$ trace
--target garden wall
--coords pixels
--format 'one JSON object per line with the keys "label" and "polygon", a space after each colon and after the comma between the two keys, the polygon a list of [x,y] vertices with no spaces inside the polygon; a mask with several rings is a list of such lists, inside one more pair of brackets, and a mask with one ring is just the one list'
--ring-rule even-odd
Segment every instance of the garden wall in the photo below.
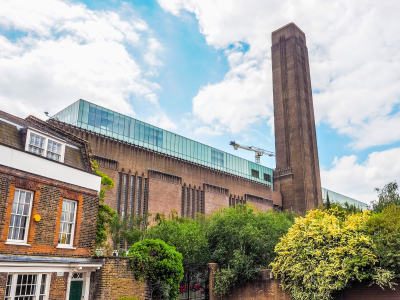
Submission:
{"label": "garden wall", "polygon": [[137,297],[141,300],[147,299],[146,295],[145,283],[135,279],[134,272],[130,267],[130,259],[126,257],[104,257],[102,259],[104,264],[103,267],[92,274],[90,286],[90,300],[116,300],[120,297],[128,296],[133,297]]}
{"label": "garden wall", "polygon": [[[288,294],[279,287],[279,280],[272,278],[271,270],[260,270],[257,275],[255,280],[251,283],[248,283],[244,285],[236,285],[228,294],[223,297],[223,300],[289,300],[293,299]],[[214,280],[213,275],[213,271],[217,269],[217,264],[210,264],[210,300],[219,300],[218,297],[212,295],[212,284]]]}
{"label": "garden wall", "polygon": [[[271,270],[260,270],[258,273],[254,282],[248,283],[244,285],[236,285],[228,294],[223,297],[223,300],[292,300],[291,296],[279,287],[280,281],[272,276]],[[382,289],[376,285],[369,286],[369,283],[353,283],[351,287],[345,289],[333,295],[335,300],[396,300],[400,299],[400,280],[395,282],[399,285],[395,286],[396,290],[392,290],[388,288]],[[219,300],[219,298],[212,295],[212,288],[214,279],[212,273],[218,268],[218,264],[209,264],[210,272],[210,300]]]}

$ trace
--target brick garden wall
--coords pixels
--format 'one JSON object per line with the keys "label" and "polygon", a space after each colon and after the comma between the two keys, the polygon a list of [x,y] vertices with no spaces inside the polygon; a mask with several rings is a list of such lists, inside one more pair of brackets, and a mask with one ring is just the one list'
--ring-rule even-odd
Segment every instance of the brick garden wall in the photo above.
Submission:
{"label": "brick garden wall", "polygon": [[146,295],[144,283],[135,279],[134,272],[130,267],[130,259],[122,257],[109,257],[107,258],[103,258],[104,265],[101,269],[92,274],[90,286],[90,300],[116,300],[120,297],[128,296],[133,297],[139,297],[140,300],[144,300]]}
{"label": "brick garden wall", "polygon": [[[98,204],[98,197],[97,192],[85,189],[31,174],[0,166],[0,254],[31,255],[61,256],[78,257],[89,257],[93,254],[96,231]],[[32,191],[34,195],[27,242],[30,246],[13,245],[5,244],[7,239],[13,201],[16,188]],[[78,201],[75,232],[73,246],[77,249],[61,249],[57,248],[59,231],[61,219],[62,202],[63,198]],[[41,220],[37,222],[31,217],[37,214],[41,216]]]}

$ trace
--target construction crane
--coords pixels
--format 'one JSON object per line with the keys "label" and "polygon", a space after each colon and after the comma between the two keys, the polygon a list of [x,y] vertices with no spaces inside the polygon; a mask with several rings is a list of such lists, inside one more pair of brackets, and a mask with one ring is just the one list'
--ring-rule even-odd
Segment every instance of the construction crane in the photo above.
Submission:
{"label": "construction crane", "polygon": [[262,149],[252,146],[243,146],[238,144],[234,141],[231,141],[230,144],[231,145],[233,146],[235,150],[239,150],[237,149],[240,148],[247,150],[256,152],[255,153],[255,163],[260,164],[260,157],[263,155],[267,155],[271,157],[275,156],[275,153],[273,152]]}

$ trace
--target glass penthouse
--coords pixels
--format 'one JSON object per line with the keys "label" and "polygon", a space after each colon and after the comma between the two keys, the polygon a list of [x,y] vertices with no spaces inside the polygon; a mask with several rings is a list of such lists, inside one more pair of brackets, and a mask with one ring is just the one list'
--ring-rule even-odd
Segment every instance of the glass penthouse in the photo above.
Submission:
{"label": "glass penthouse", "polygon": [[264,166],[255,163],[181,136],[132,118],[107,109],[83,100],[78,100],[52,117],[63,122],[108,136],[169,155],[232,174],[268,185],[273,189],[273,170]]}

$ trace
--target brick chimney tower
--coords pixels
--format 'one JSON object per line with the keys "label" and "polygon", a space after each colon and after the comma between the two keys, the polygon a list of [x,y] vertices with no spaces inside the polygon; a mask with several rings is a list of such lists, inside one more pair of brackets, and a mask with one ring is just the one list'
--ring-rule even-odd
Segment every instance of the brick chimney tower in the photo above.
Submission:
{"label": "brick chimney tower", "polygon": [[283,209],[299,213],[315,208],[322,204],[322,197],[317,143],[309,64],[305,33],[292,22],[272,33],[272,54],[273,88],[275,135],[276,159],[276,169],[274,173],[274,190],[282,194]]}

